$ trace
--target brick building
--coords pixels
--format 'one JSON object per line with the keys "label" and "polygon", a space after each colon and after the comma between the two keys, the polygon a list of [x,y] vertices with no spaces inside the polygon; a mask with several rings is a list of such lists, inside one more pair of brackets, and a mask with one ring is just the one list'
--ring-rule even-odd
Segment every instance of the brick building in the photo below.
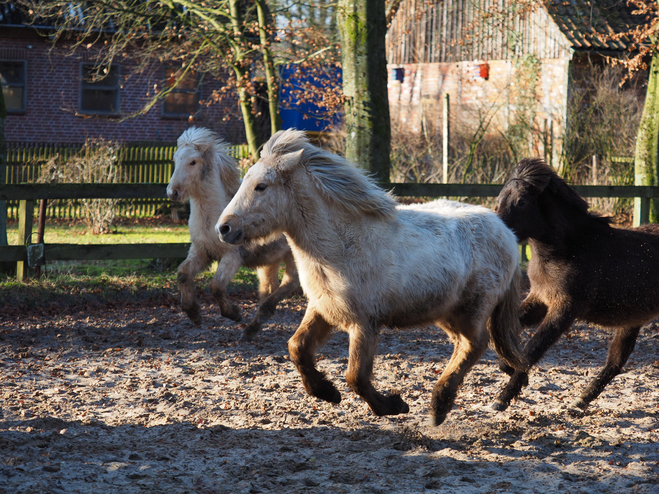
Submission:
{"label": "brick building", "polygon": [[148,73],[133,74],[134,61],[127,57],[112,66],[109,75],[101,81],[93,82],[87,76],[91,71],[93,54],[80,49],[73,56],[61,44],[54,48],[47,38],[48,31],[24,25],[20,15],[6,5],[0,6],[0,77],[8,109],[6,124],[6,138],[9,143],[45,143],[78,144],[89,138],[103,138],[114,142],[131,143],[174,142],[183,130],[193,125],[211,128],[231,143],[245,143],[244,133],[237,100],[226,99],[221,103],[207,106],[202,103],[213,90],[221,86],[221,81],[209,74],[193,78],[145,114],[122,121],[121,117],[140,111],[155,85],[162,88],[167,82],[169,68],[155,64]]}

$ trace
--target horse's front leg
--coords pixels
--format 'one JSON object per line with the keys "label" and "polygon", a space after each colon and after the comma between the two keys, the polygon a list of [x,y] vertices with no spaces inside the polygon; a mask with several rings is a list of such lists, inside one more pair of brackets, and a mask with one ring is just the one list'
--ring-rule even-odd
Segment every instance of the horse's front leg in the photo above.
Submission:
{"label": "horse's front leg", "polygon": [[489,336],[485,323],[475,323],[471,322],[460,327],[446,325],[450,330],[454,344],[454,349],[451,357],[447,365],[433,389],[431,403],[431,425],[438,426],[443,422],[454,404],[458,389],[467,373],[479,360],[487,348]]}
{"label": "horse's front leg", "polygon": [[211,260],[208,256],[196,251],[193,244],[190,249],[186,260],[181,263],[177,270],[177,282],[180,294],[181,308],[188,316],[191,321],[197,325],[201,325],[201,311],[200,306],[197,300],[194,282],[195,276],[209,265]]}
{"label": "horse's front leg", "polygon": [[[562,312],[548,313],[538,328],[538,329],[525,346],[524,353],[530,368],[538,362],[544,354],[560,337],[564,333],[570,328],[574,320],[571,309]],[[493,410],[502,411],[509,406],[512,399],[518,396],[524,386],[528,385],[528,371],[515,371],[512,375],[508,383],[504,388],[495,401],[492,406]]]}
{"label": "horse's front leg", "polygon": [[243,332],[243,339],[247,340],[251,340],[254,336],[261,329],[262,325],[274,315],[277,306],[281,300],[289,296],[300,287],[299,279],[297,269],[292,255],[290,252],[285,259],[285,271],[280,286],[278,279],[279,263],[274,264],[259,268],[258,272],[260,283],[260,304],[255,315],[253,320],[246,326]]}
{"label": "horse's front leg", "polygon": [[341,394],[323,372],[318,371],[315,366],[314,357],[316,349],[326,340],[331,332],[332,327],[314,308],[309,306],[299,327],[288,343],[290,357],[300,374],[305,390],[311,395],[332,403],[339,403],[341,399]]}
{"label": "horse's front leg", "polygon": [[[523,327],[534,327],[541,323],[547,313],[547,305],[531,293],[523,302],[520,308],[520,322]],[[507,365],[501,360],[499,360],[499,366],[501,370],[510,376],[514,375],[515,369]]]}
{"label": "horse's front leg", "polygon": [[606,364],[584,391],[581,396],[574,404],[574,406],[584,411],[592,401],[596,399],[610,381],[621,372],[624,365],[627,361],[635,346],[636,340],[641,328],[641,326],[626,328],[619,328],[616,333],[614,338],[609,347]]}
{"label": "horse's front leg", "polygon": [[362,397],[368,404],[375,415],[379,416],[400,414],[409,412],[409,407],[402,399],[399,394],[384,395],[376,391],[371,381],[374,359],[377,348],[378,333],[376,328],[363,325],[356,325],[350,328],[349,335],[350,340],[348,369],[346,376],[346,380],[350,389]]}
{"label": "horse's front leg", "polygon": [[234,321],[239,322],[242,318],[239,307],[230,302],[227,295],[227,288],[229,283],[233,278],[241,265],[242,261],[238,249],[231,249],[223,255],[218,264],[217,270],[210,284],[210,289],[213,296],[219,305],[222,316],[226,317]]}

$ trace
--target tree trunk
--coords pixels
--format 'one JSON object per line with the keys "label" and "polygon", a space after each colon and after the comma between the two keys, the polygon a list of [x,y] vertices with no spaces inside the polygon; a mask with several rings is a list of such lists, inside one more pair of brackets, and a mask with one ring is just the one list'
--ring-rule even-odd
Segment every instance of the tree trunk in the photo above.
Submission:
{"label": "tree trunk", "polygon": [[260,43],[265,71],[268,96],[268,100],[271,128],[271,135],[274,135],[277,131],[281,129],[281,119],[278,106],[278,78],[270,48],[268,37],[269,17],[267,7],[265,0],[255,0],[258,18]]}
{"label": "tree trunk", "polygon": [[[247,91],[243,86],[244,82],[238,85],[238,91],[239,103],[246,133],[246,138],[249,148],[250,153],[254,161],[259,160],[259,151],[261,143],[258,134],[258,130],[256,116],[254,113],[251,98]],[[234,72],[238,80],[244,80],[245,73],[240,67],[234,66]]]}
{"label": "tree trunk", "polygon": [[230,0],[230,6],[231,24],[234,31],[234,35],[236,42],[233,46],[233,58],[232,67],[236,76],[236,81],[238,92],[239,104],[244,123],[247,141],[252,158],[256,161],[259,157],[259,149],[261,144],[258,135],[256,117],[254,113],[251,98],[246,88],[248,83],[247,76],[249,72],[249,67],[245,67],[246,58],[244,50],[244,44],[245,38],[243,18],[243,4],[242,0]]}
{"label": "tree trunk", "polygon": [[[6,180],[7,150],[5,134],[6,109],[3,91],[0,86],[0,186],[5,184]],[[0,246],[4,246],[8,245],[7,230],[7,218],[6,201],[0,201]],[[0,262],[0,273],[8,274],[13,273],[16,265],[16,263]]]}
{"label": "tree trunk", "polygon": [[391,135],[387,83],[385,44],[386,29],[385,2],[381,0],[339,0],[338,14],[342,45],[343,89],[345,98],[346,158],[366,168],[382,185],[390,182],[390,159]]}
{"label": "tree trunk", "polygon": [[[649,185],[654,186],[658,185],[659,147],[659,51],[654,50],[651,63],[643,112],[637,136],[635,152],[635,185]],[[659,200],[655,199],[651,201],[650,214],[650,222],[656,223],[659,219]],[[634,218],[640,218],[640,199],[636,198],[634,204]]]}
{"label": "tree trunk", "polygon": [[[0,186],[6,184],[7,148],[5,134],[6,108],[3,91],[0,86]],[[7,232],[7,221],[6,201],[0,201],[0,246],[4,245],[8,245]]]}

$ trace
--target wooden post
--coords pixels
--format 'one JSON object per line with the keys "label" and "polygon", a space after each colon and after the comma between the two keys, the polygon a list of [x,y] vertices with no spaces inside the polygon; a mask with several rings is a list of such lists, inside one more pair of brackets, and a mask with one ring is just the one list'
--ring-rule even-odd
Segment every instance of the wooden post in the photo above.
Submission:
{"label": "wooden post", "polygon": [[553,168],[554,168],[553,154],[554,142],[554,136],[553,119],[549,119],[549,133],[548,140],[549,144],[548,153],[548,159],[547,164]]}
{"label": "wooden post", "polygon": [[450,106],[449,108],[450,100],[449,93],[445,93],[443,100],[443,171],[443,178],[442,183],[448,183],[448,158],[449,150],[450,128],[449,122]]}
{"label": "wooden post", "polygon": [[[45,226],[46,216],[46,212],[47,200],[41,198],[39,208],[39,217],[38,226],[37,243],[44,243]],[[41,276],[41,266],[37,265],[34,269],[35,278]],[[69,217],[72,217],[71,212]],[[68,210],[71,211],[71,209]]]}
{"label": "wooden post", "polygon": [[650,210],[651,206],[652,196],[650,190],[642,196],[635,198],[635,205],[633,219],[633,226],[637,227],[641,225],[648,224],[650,221]]}
{"label": "wooden post", "polygon": [[[33,216],[35,203],[34,200],[21,200],[19,204],[19,219],[18,240],[24,245],[29,245],[31,238],[33,223]],[[29,268],[26,260],[17,262],[17,281],[22,282],[29,276]]]}
{"label": "wooden post", "polygon": [[593,154],[592,159],[592,181],[593,185],[597,185],[598,183],[598,156]]}
{"label": "wooden post", "polygon": [[549,138],[548,136],[549,132],[549,128],[548,119],[543,119],[543,151],[544,155],[543,157],[546,164],[550,165],[548,157],[549,157],[549,152],[548,154],[549,146]]}

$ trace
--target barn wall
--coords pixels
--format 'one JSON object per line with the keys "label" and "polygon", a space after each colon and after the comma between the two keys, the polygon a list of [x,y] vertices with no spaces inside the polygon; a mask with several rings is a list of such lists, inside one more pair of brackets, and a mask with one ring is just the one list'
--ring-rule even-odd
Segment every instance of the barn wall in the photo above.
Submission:
{"label": "barn wall", "polygon": [[[80,116],[75,114],[78,107],[80,67],[81,62],[85,61],[84,56],[67,56],[61,51],[50,52],[50,44],[29,30],[4,28],[0,48],[0,60],[27,60],[27,111],[23,114],[8,114],[6,121],[6,139],[10,142],[65,143],[83,143],[86,139],[99,137],[116,142],[174,142],[183,131],[192,125],[210,127],[231,143],[245,143],[243,126],[236,100],[226,100],[222,103],[203,108],[192,118],[167,118],[162,115],[162,105],[156,104],[147,114],[121,122],[117,118]],[[125,80],[121,92],[121,110],[124,114],[139,111],[155,83],[162,87],[162,68],[156,67],[152,74],[145,74]],[[203,82],[201,98],[207,98],[213,89],[220,87],[220,81],[206,77]],[[131,61],[121,61],[121,72],[123,77],[131,71]],[[232,116],[227,122],[222,120],[228,115]]]}
{"label": "barn wall", "polygon": [[[537,62],[537,78],[533,88],[527,85],[528,81],[521,77],[518,63],[508,60],[497,60],[486,62],[437,63],[389,65],[390,77],[388,87],[392,119],[398,119],[401,127],[412,132],[433,132],[440,135],[442,126],[442,95],[448,92],[451,103],[451,125],[466,124],[473,128],[493,116],[487,132],[491,134],[505,133],[511,123],[515,121],[515,115],[522,95],[535,101],[533,109],[536,127],[543,130],[550,120],[553,126],[553,151],[552,162],[557,165],[560,152],[560,141],[566,113],[569,61],[565,59],[548,59]],[[538,137],[529,143],[529,152],[545,157],[545,141]],[[395,79],[400,79],[401,71],[405,71],[403,81]]]}
{"label": "barn wall", "polygon": [[532,54],[541,59],[570,58],[572,51],[570,44],[544,8],[524,9],[523,3],[506,0],[403,0],[389,28],[387,36],[388,64],[457,62],[471,60],[506,60]]}

